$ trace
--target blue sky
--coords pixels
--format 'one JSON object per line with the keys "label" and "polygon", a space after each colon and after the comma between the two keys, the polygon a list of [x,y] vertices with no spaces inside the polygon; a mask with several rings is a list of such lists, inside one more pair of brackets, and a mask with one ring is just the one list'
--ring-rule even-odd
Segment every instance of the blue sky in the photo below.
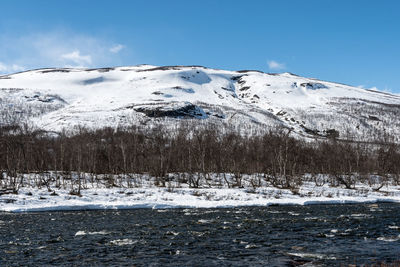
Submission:
{"label": "blue sky", "polygon": [[244,69],[256,69],[268,72],[291,72],[299,75],[354,85],[400,93],[400,1],[336,0],[306,0],[278,1],[256,0],[238,1],[213,0],[182,1],[174,0],[128,1],[72,0],[64,1],[42,0],[2,0],[0,22],[0,72],[9,73],[31,68],[76,66],[93,67],[146,64],[161,65],[201,65],[209,67],[235,70]]}

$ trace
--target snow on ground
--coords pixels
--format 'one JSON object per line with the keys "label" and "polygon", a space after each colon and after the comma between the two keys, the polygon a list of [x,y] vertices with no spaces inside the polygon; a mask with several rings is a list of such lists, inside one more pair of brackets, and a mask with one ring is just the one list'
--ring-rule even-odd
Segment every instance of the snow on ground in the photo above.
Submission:
{"label": "snow on ground", "polygon": [[327,185],[317,186],[311,182],[305,182],[296,195],[290,191],[271,187],[251,188],[186,188],[162,187],[126,188],[100,188],[90,187],[81,191],[81,196],[71,195],[70,190],[56,189],[56,196],[45,188],[39,189],[31,187],[24,187],[20,189],[19,194],[6,194],[0,195],[0,211],[11,212],[22,212],[68,210],[105,209],[123,209],[146,208],[160,209],[171,208],[219,208],[247,206],[292,205],[331,204],[360,203],[387,202],[400,202],[400,186],[385,186],[378,192],[363,184],[358,184],[355,189],[334,188]]}

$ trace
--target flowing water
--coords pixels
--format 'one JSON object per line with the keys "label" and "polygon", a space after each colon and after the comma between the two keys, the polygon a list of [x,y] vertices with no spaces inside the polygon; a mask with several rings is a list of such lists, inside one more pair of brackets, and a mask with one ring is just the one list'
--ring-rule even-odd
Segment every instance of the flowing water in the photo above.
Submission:
{"label": "flowing water", "polygon": [[206,266],[345,266],[349,264],[373,264],[382,262],[391,263],[400,260],[400,204],[383,203],[382,204],[249,207],[222,209],[177,209],[161,210],[143,209],[127,210],[85,211],[25,213],[0,213],[0,266]]}

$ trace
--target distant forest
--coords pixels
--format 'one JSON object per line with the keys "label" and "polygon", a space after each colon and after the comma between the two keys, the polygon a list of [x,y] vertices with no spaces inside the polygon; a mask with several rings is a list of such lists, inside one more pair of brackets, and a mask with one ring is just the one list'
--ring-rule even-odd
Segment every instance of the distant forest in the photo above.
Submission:
{"label": "distant forest", "polygon": [[192,187],[201,187],[202,176],[205,180],[210,173],[219,174],[229,173],[235,177],[234,181],[227,182],[230,187],[241,187],[241,180],[244,174],[256,174],[254,186],[261,185],[260,179],[279,188],[297,188],[307,174],[311,178],[321,174],[325,175],[333,186],[343,185],[347,188],[353,188],[356,182],[368,180],[371,175],[379,175],[381,180],[390,180],[400,185],[400,148],[398,144],[383,141],[378,144],[344,142],[333,138],[321,140],[300,139],[292,137],[290,131],[286,129],[267,130],[263,135],[245,135],[233,130],[218,128],[214,126],[190,127],[183,124],[172,131],[160,126],[144,129],[133,127],[117,129],[107,128],[96,130],[80,128],[71,133],[52,134],[40,131],[31,131],[27,127],[9,126],[0,128],[0,169],[2,173],[0,186],[16,189],[24,183],[22,174],[55,172],[64,177],[71,177],[72,173],[81,173],[118,175],[123,174],[148,174],[155,178],[155,186],[165,186],[170,176],[179,173],[187,174],[181,181]]}

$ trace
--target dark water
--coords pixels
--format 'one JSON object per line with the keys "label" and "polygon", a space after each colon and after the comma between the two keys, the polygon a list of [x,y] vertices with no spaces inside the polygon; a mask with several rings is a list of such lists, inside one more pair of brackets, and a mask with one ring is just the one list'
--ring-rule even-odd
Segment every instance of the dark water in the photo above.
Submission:
{"label": "dark water", "polygon": [[245,266],[295,266],[304,264],[306,266],[341,266],[349,264],[373,264],[379,262],[391,263],[400,260],[400,227],[400,208],[399,204],[379,204],[377,205],[332,205],[260,207],[228,209],[188,209],[156,210],[146,209],[111,211],[86,211],[27,213],[19,214],[0,213],[0,266],[53,266],[57,265],[76,266]]}

